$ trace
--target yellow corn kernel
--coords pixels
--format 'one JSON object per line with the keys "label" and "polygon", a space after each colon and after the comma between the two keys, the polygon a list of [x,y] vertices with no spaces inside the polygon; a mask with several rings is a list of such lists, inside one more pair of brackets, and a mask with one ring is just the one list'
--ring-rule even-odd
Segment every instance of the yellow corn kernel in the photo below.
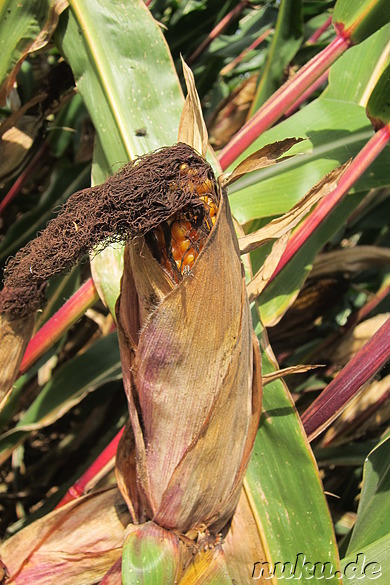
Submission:
{"label": "yellow corn kernel", "polygon": [[178,245],[178,249],[182,256],[186,251],[187,251],[190,246],[190,241],[187,239],[186,239]]}

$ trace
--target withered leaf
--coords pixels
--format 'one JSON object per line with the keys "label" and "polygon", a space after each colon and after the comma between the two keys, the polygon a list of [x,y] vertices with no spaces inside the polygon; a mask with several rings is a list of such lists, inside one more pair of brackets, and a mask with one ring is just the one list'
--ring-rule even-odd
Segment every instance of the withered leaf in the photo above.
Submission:
{"label": "withered leaf", "polygon": [[266,225],[255,232],[241,238],[239,242],[241,254],[249,253],[258,247],[274,239],[279,238],[293,229],[303,218],[310,210],[314,204],[334,190],[337,186],[338,182],[350,163],[350,161],[333,170],[325,176],[314,186],[310,190],[291,210],[282,216],[273,220]]}
{"label": "withered leaf", "polygon": [[22,359],[26,348],[32,334],[35,320],[33,314],[26,318],[16,319],[10,318],[9,316],[0,314],[0,411],[8,395],[17,376]]}
{"label": "withered leaf", "polygon": [[303,138],[287,138],[287,139],[266,145],[248,157],[243,161],[231,172],[221,176],[220,179],[222,186],[228,186],[246,174],[250,172],[276,164],[281,156],[295,145],[303,141]]}
{"label": "withered leaf", "polygon": [[179,125],[178,138],[178,142],[182,142],[191,146],[204,157],[206,156],[208,140],[208,135],[206,126],[204,121],[199,97],[196,89],[194,77],[192,72],[183,59],[182,60],[183,70],[188,93],[185,101]]}

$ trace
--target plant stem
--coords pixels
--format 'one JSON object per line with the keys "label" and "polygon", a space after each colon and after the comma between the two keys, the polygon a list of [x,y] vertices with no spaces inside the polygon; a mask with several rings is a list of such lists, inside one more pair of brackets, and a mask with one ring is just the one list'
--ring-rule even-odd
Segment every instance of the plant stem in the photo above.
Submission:
{"label": "plant stem", "polygon": [[268,28],[248,47],[245,49],[233,60],[220,71],[220,76],[225,76],[231,72],[244,58],[249,52],[253,50],[261,44],[274,30],[273,28]]}
{"label": "plant stem", "polygon": [[347,404],[362,387],[366,383],[378,372],[389,359],[390,351],[390,317],[373,336],[339,373],[305,412],[302,417],[302,421],[309,439],[313,440],[340,414]]}
{"label": "plant stem", "polygon": [[48,148],[48,144],[44,143],[31,160],[26,167],[18,177],[3,200],[0,203],[0,215],[2,215],[5,209],[18,194],[30,176],[33,171],[37,166],[46,152]]}
{"label": "plant stem", "polygon": [[318,40],[322,35],[329,27],[332,23],[332,15],[328,17],[328,18],[309,38],[305,44],[310,45],[316,43]]}
{"label": "plant stem", "polygon": [[28,345],[20,367],[20,374],[24,373],[63,335],[65,331],[71,327],[85,312],[89,308],[99,299],[98,294],[91,277],[80,288],[42,327],[31,340]]}
{"label": "plant stem", "polygon": [[187,60],[188,64],[190,64],[210,45],[212,41],[220,35],[226,28],[241,12],[248,4],[248,0],[243,0],[224,17],[214,28],[194,52]]}
{"label": "plant stem", "polygon": [[306,91],[302,94],[290,108],[285,112],[284,117],[288,117],[293,114],[308,97],[309,97],[320,87],[328,80],[328,76],[329,72],[325,71]]}
{"label": "plant stem", "polygon": [[327,47],[304,66],[300,71],[273,94],[251,119],[219,153],[219,160],[223,170],[227,169],[254,141],[263,132],[275,123],[295,102],[331,65],[350,45],[348,39],[338,36]]}
{"label": "plant stem", "polygon": [[320,202],[312,213],[304,220],[300,226],[294,233],[290,239],[283,255],[269,282],[274,279],[327,217],[335,207],[348,192],[349,190],[367,169],[388,143],[390,139],[390,124],[387,124],[375,133],[374,135],[353,160],[347,170],[342,176],[336,188],[324,199]]}
{"label": "plant stem", "polygon": [[57,505],[56,509],[81,496],[88,492],[96,483],[101,476],[106,473],[107,468],[111,468],[116,455],[117,447],[124,430],[124,426],[111,441],[83,475],[70,487],[65,495]]}

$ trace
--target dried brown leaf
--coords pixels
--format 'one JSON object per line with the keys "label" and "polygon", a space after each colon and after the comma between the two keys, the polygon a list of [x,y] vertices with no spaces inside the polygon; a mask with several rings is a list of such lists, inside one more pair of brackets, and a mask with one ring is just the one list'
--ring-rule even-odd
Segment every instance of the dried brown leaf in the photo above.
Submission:
{"label": "dried brown leaf", "polygon": [[268,144],[249,156],[236,167],[233,172],[222,175],[221,180],[222,186],[228,186],[246,174],[253,171],[270,166],[279,162],[278,159],[295,145],[304,140],[303,138],[287,138],[287,139]]}
{"label": "dried brown leaf", "polygon": [[206,126],[204,121],[199,97],[196,89],[194,77],[192,72],[183,59],[182,60],[183,71],[188,92],[183,109],[179,125],[178,138],[178,142],[182,142],[191,146],[204,157],[206,156],[208,141],[208,135]]}
{"label": "dried brown leaf", "polygon": [[340,178],[351,162],[348,162],[338,167],[323,177],[291,210],[284,215],[271,221],[264,227],[240,239],[239,242],[241,254],[249,253],[258,247],[270,241],[281,237],[293,229],[303,218],[310,210],[312,206],[335,189]]}
{"label": "dried brown leaf", "polygon": [[352,273],[376,266],[390,265],[390,250],[379,246],[353,246],[317,255],[315,262],[310,275],[313,279],[337,272]]}
{"label": "dried brown leaf", "polygon": [[338,366],[345,366],[350,360],[366,343],[387,320],[390,316],[390,313],[385,313],[376,315],[360,323],[353,329],[346,334],[338,345],[334,345],[330,348],[325,357],[331,360],[332,363]]}
{"label": "dried brown leaf", "polygon": [[[258,559],[270,560],[270,554],[266,547],[266,543],[262,529],[261,522],[247,495],[244,481],[244,487],[241,494],[237,509],[233,517],[232,523],[223,546],[225,554],[228,571],[236,585],[246,585],[252,581],[252,573],[254,564]],[[275,578],[268,574],[266,568],[263,576],[256,575],[256,583],[263,585],[269,584],[275,585]]]}
{"label": "dried brown leaf", "polygon": [[290,232],[285,233],[273,244],[270,254],[267,257],[263,264],[251,281],[247,284],[247,292],[250,303],[256,298],[257,298],[264,289],[276,268],[287,245],[290,234]]}
{"label": "dried brown leaf", "polygon": [[296,374],[305,373],[311,370],[316,369],[320,367],[324,367],[324,365],[320,364],[314,365],[299,365],[288,367],[268,373],[263,375],[263,384],[264,386],[274,381],[282,378],[288,375]]}
{"label": "dried brown leaf", "polygon": [[332,424],[323,437],[322,444],[326,446],[332,443],[332,446],[343,444],[352,440],[360,437],[369,431],[372,432],[377,432],[378,428],[387,423],[390,419],[390,374],[380,380],[376,380],[366,387],[360,393],[356,395],[341,414]]}
{"label": "dried brown leaf", "polygon": [[19,60],[13,68],[5,81],[0,88],[0,105],[4,104],[7,96],[14,84],[17,75],[23,62],[29,53],[36,51],[42,48],[47,44],[56,28],[60,14],[68,5],[67,0],[54,0],[48,3],[47,17],[37,38],[33,41],[28,40],[22,50]]}
{"label": "dried brown leaf", "polygon": [[34,315],[25,318],[19,319],[11,319],[6,315],[0,315],[0,412],[16,378],[24,353],[33,331],[34,323]]}
{"label": "dried brown leaf", "polygon": [[257,84],[258,74],[255,74],[244,80],[229,96],[228,99],[223,101],[218,107],[212,118],[208,120],[208,125],[210,132],[210,143],[215,149],[219,149],[225,146],[233,136],[245,123],[249,109],[252,103]]}
{"label": "dried brown leaf", "polygon": [[10,579],[7,585],[26,585],[31,582],[37,585],[75,585],[90,585],[98,582],[121,556],[124,530],[130,520],[124,503],[116,487],[78,499],[34,522],[3,543],[0,554],[10,573]]}

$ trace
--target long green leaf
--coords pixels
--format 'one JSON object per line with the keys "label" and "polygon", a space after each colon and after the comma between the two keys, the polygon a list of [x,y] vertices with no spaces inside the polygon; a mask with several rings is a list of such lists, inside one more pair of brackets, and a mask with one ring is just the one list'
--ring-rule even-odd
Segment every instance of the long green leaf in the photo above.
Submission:
{"label": "long green leaf", "polygon": [[377,446],[368,456],[364,465],[363,480],[363,486],[355,525],[347,551],[347,555],[350,556],[354,553],[358,553],[363,547],[370,545],[381,538],[390,535],[390,527],[389,523],[390,513],[390,438],[388,437]]}
{"label": "long green leaf", "polygon": [[126,162],[136,156],[176,141],[179,118],[183,100],[171,59],[161,31],[142,1],[133,0],[125,2],[117,0],[70,0],[70,7],[61,17],[56,40],[73,71],[77,86],[96,128],[107,163],[111,167],[104,172],[116,170]]}
{"label": "long green leaf", "polygon": [[390,570],[390,534],[387,534],[386,536],[359,550],[359,552],[349,555],[341,561],[342,574],[345,575],[344,583],[348,582],[347,577],[350,582],[362,583],[364,585],[374,582],[379,585],[388,585]]}
{"label": "long green leaf", "polygon": [[[305,555],[307,562],[327,562],[331,564],[334,572],[339,568],[338,552],[329,511],[324,496],[316,464],[287,388],[282,381],[275,381],[264,388],[263,413],[246,479],[247,489],[256,521],[263,540],[267,545],[273,566],[277,562],[286,564],[284,578],[293,570],[295,563],[302,564]],[[269,349],[263,352],[263,374],[275,370],[274,359]],[[331,574],[327,580],[330,583],[338,583],[337,577]],[[277,565],[276,576],[281,576],[281,565]],[[313,577],[313,582],[321,582],[321,575]],[[269,560],[257,558],[255,562],[259,562]]]}

